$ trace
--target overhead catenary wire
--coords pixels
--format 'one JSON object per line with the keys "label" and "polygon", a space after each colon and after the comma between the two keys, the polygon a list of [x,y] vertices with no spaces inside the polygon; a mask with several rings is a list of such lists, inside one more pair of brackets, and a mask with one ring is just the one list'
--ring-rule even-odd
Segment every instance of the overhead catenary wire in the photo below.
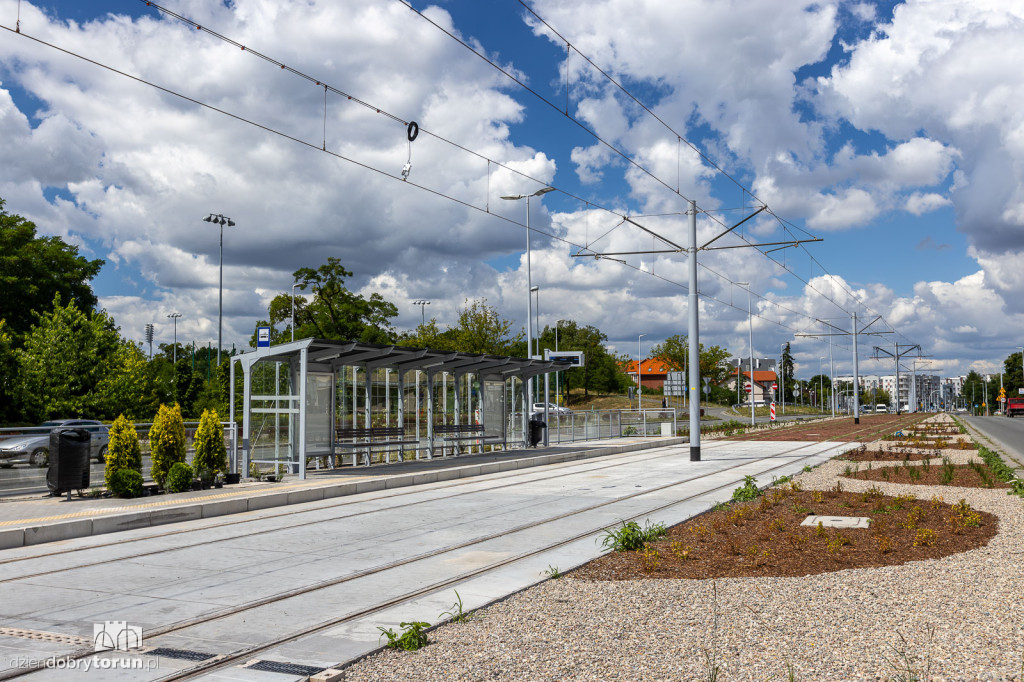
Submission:
{"label": "overhead catenary wire", "polygon": [[[287,139],[328,154],[368,170],[373,171],[394,179],[401,179],[393,174],[375,167],[326,149],[326,123],[322,145],[316,145],[245,117],[214,106],[120,70],[40,39],[21,33],[22,36],[100,67],[185,100]],[[334,91],[352,101],[371,109],[398,122],[405,123],[402,118],[374,106],[358,98],[274,60],[184,18],[180,18],[197,28],[237,46],[241,49],[266,60],[294,74],[312,81],[325,88],[325,99],[327,90]],[[489,205],[482,209],[467,201],[454,197],[420,184],[410,183],[425,191],[472,209],[489,213]],[[531,177],[508,167],[492,159],[483,156],[463,146],[429,132],[423,131],[462,150],[485,159],[524,177]],[[686,290],[687,286],[663,276],[651,272],[642,267],[619,261],[631,269],[642,272],[665,282]],[[581,246],[566,239],[537,228],[530,228],[534,231],[560,242],[579,248]],[[784,309],[801,317],[807,317],[802,313],[785,307],[777,302],[757,294],[758,298],[776,307]],[[755,316],[777,326],[792,330],[797,329],[778,320],[774,320],[759,314]],[[741,312],[740,308],[705,292],[704,297]],[[592,203],[587,199],[587,206],[593,205],[603,211],[626,218],[616,212]],[[729,283],[730,279],[702,264],[703,268]],[[526,227],[521,223],[499,215],[498,218],[519,226]],[[150,6],[159,7],[151,3],[145,3]],[[6,30],[10,31],[10,27],[2,26]]]}

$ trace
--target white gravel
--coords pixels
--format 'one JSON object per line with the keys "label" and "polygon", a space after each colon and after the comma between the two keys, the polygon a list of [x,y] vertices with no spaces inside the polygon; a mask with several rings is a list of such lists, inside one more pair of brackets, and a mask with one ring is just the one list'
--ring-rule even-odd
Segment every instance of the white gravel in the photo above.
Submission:
{"label": "white gravel", "polygon": [[[787,665],[793,665],[798,680],[907,680],[902,652],[912,659],[912,669],[922,671],[928,658],[934,680],[1022,680],[1024,665],[1024,501],[1003,491],[843,480],[844,490],[863,490],[875,484],[891,495],[912,493],[925,500],[936,494],[951,502],[964,498],[974,507],[999,516],[999,534],[985,547],[940,559],[882,568],[855,569],[798,578],[737,578],[712,580],[642,580],[618,582],[587,582],[566,578],[548,581],[489,608],[466,624],[449,624],[430,633],[431,645],[417,652],[384,652],[347,669],[345,680],[709,680],[705,656],[715,651],[722,668],[718,681],[788,680]],[[806,488],[831,489],[846,463],[834,460],[798,477]]]}

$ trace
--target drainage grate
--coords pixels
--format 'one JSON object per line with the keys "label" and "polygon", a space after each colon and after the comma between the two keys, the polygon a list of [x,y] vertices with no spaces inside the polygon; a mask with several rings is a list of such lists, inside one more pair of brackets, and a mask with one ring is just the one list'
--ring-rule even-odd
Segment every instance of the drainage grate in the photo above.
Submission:
{"label": "drainage grate", "polygon": [[85,637],[56,633],[15,628],[0,628],[0,636],[7,636],[28,639],[79,646],[91,645],[92,641]]}
{"label": "drainage grate", "polygon": [[145,652],[147,655],[160,656],[168,658],[192,661],[204,661],[215,657],[215,654],[171,648],[159,647]]}
{"label": "drainage grate", "polygon": [[311,676],[326,670],[326,668],[321,667],[296,664],[265,660],[260,660],[253,664],[246,667],[249,669],[270,672],[303,676]]}

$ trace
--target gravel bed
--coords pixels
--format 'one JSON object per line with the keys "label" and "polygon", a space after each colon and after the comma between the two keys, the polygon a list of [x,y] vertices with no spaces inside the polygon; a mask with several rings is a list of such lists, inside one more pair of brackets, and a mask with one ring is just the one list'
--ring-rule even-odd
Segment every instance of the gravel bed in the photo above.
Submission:
{"label": "gravel bed", "polygon": [[[904,651],[922,669],[924,656],[930,656],[932,680],[1021,680],[1024,646],[1024,501],[1001,490],[906,485],[841,478],[844,489],[860,491],[877,484],[887,495],[914,494],[925,500],[936,494],[953,503],[964,497],[973,507],[998,515],[1001,530],[986,547],[939,559],[881,568],[855,569],[797,578],[740,578],[712,580],[651,580],[588,582],[566,578],[550,580],[490,607],[468,623],[446,625],[430,633],[431,645],[417,652],[386,651],[347,669],[345,680],[706,680],[706,652],[715,650],[722,668],[718,681],[787,679],[787,664],[793,665],[798,680],[899,680]],[[831,489],[848,462],[833,460],[796,478],[808,489]]]}

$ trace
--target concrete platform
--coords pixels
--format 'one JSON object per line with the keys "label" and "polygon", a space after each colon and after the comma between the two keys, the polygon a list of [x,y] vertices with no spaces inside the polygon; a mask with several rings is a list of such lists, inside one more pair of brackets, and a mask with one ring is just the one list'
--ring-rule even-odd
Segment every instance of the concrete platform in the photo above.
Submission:
{"label": "concrete platform", "polygon": [[375,491],[436,482],[683,443],[683,438],[617,438],[566,445],[440,458],[326,471],[309,470],[305,482],[296,478],[277,483],[248,482],[220,489],[131,499],[72,497],[70,502],[63,498],[33,496],[0,498],[0,550],[148,527],[273,508]]}

